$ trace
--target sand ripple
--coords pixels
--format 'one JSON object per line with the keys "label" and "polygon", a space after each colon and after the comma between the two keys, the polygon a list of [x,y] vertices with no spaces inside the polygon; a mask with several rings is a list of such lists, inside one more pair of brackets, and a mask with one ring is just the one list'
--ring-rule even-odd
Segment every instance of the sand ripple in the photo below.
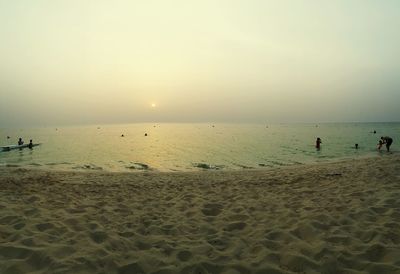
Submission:
{"label": "sand ripple", "polygon": [[157,273],[161,274],[178,273],[365,273],[400,273],[400,183],[399,156],[394,154],[386,157],[341,163],[282,168],[266,171],[176,173],[158,173],[120,174],[100,172],[53,172],[3,168],[0,181],[0,273]]}

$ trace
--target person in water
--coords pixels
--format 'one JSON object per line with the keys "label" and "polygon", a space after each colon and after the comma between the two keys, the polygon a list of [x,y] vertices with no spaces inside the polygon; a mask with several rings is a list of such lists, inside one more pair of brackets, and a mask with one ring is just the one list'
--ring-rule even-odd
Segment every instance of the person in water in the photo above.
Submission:
{"label": "person in water", "polygon": [[318,137],[317,136],[316,144],[316,148],[319,149],[320,149],[320,145],[322,142],[320,138]]}
{"label": "person in water", "polygon": [[358,149],[359,147],[358,143],[355,144],[355,149]]}
{"label": "person in water", "polygon": [[32,139],[31,139],[28,145],[28,148],[32,149],[33,148],[33,144]]}
{"label": "person in water", "polygon": [[23,145],[24,142],[23,142],[22,138],[19,138],[18,145]]}
{"label": "person in water", "polygon": [[381,140],[384,145],[385,143],[388,152],[390,151],[390,147],[393,141],[393,139],[391,137],[387,136],[383,137],[382,135]]}
{"label": "person in water", "polygon": [[380,139],[377,145],[377,149],[380,150],[381,150],[382,144],[383,146],[383,141],[381,140]]}

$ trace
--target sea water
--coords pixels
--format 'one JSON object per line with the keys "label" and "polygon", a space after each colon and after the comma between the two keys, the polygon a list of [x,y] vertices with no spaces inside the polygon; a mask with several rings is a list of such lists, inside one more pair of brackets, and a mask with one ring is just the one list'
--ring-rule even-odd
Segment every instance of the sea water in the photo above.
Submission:
{"label": "sea water", "polygon": [[[375,148],[381,135],[390,136],[395,140],[390,150],[399,151],[400,143],[400,123],[336,123],[314,124],[185,124],[148,123],[144,124],[105,125],[13,129],[0,128],[0,146],[16,144],[20,136],[26,143],[32,138],[34,143],[41,143],[41,145],[33,148],[0,152],[0,166],[32,167],[61,170],[87,170],[132,171],[152,170],[157,171],[233,170],[250,169],[262,169],[280,166],[352,159],[375,155],[385,155],[386,151],[384,146],[380,152]],[[315,141],[318,136],[322,139],[321,150],[315,149]],[[357,142],[359,149],[353,148]]]}

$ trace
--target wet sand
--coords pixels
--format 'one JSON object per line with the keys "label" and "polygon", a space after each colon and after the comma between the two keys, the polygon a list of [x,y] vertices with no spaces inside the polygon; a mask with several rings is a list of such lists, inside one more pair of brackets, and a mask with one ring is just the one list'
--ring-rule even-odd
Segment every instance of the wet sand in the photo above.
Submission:
{"label": "wet sand", "polygon": [[295,166],[269,170],[232,172],[214,171],[184,173],[180,172],[170,173],[149,172],[133,173],[83,172],[62,172],[16,168],[0,168],[0,273],[180,273],[400,273],[400,154],[385,154],[380,157],[334,163]]}

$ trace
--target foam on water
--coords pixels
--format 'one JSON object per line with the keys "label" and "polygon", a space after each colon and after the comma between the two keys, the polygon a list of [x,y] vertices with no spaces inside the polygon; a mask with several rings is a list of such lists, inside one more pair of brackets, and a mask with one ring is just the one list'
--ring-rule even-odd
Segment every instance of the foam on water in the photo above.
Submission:
{"label": "foam on water", "polygon": [[[22,129],[0,129],[0,146],[14,144],[20,136],[25,140],[33,139],[35,143],[43,143],[33,149],[28,149],[0,152],[0,166],[24,166],[62,170],[144,171],[152,170],[163,171],[230,170],[264,168],[361,157],[377,154],[376,145],[381,135],[390,135],[394,140],[393,151],[397,151],[400,138],[400,123],[331,123],[329,124],[284,124],[270,125],[216,124],[156,124],[98,125],[93,126]],[[322,139],[322,150],[315,150],[315,140],[318,136]],[[359,149],[354,149],[354,143],[359,143]],[[386,153],[384,147],[380,153]],[[373,134],[374,129],[377,133]]]}

